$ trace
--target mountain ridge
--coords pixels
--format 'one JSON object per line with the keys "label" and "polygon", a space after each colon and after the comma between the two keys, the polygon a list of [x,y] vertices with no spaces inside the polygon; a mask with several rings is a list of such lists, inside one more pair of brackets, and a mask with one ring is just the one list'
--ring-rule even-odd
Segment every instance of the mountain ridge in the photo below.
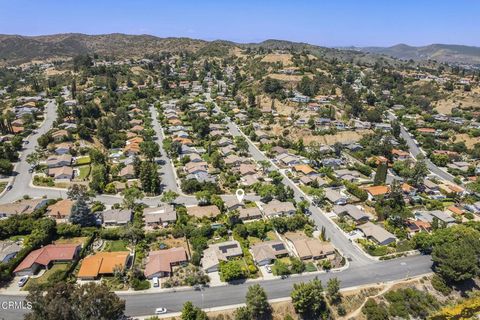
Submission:
{"label": "mountain ridge", "polygon": [[480,65],[480,47],[454,44],[442,44],[436,43],[423,46],[411,46],[407,44],[402,43],[388,47],[378,47],[374,46],[370,47],[348,47],[348,49],[371,53],[387,55],[396,58],[404,60],[434,60],[441,62],[459,64],[465,64]]}
{"label": "mountain ridge", "polygon": [[0,34],[0,57],[3,61],[24,62],[29,60],[62,57],[70,57],[80,54],[96,54],[124,57],[139,57],[150,53],[188,51],[208,55],[223,55],[235,48],[261,48],[280,50],[292,49],[300,51],[306,49],[333,59],[337,56],[346,59],[356,58],[360,59],[366,55],[381,55],[403,60],[435,60],[439,62],[462,64],[480,64],[480,47],[460,45],[435,44],[417,47],[401,44],[389,47],[355,47],[333,48],[320,46],[306,43],[275,39],[269,39],[256,43],[238,43],[226,40],[215,40],[211,41],[182,37],[159,37],[147,34],[138,35],[117,33],[90,35],[79,33],[62,33],[58,34],[31,36]]}

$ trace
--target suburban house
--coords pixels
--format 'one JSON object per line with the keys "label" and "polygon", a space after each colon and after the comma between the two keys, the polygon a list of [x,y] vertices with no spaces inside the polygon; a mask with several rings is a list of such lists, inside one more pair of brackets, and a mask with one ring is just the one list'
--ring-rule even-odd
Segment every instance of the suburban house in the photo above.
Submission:
{"label": "suburban house", "polygon": [[431,225],[429,222],[418,220],[408,220],[407,222],[407,226],[409,233],[410,236],[412,236],[416,233],[423,231],[428,232],[430,232],[432,228],[431,229]]}
{"label": "suburban house", "polygon": [[366,187],[363,189],[367,192],[369,200],[372,201],[377,197],[385,195],[388,193],[389,193],[390,189],[388,186],[384,186],[380,185],[378,186],[374,186]]}
{"label": "suburban house", "polygon": [[207,273],[212,272],[218,271],[220,263],[220,261],[226,261],[233,258],[238,257],[243,255],[242,250],[240,245],[237,241],[233,240],[220,243],[212,244],[203,252],[203,256],[201,260],[202,267]]}
{"label": "suburban house", "polygon": [[72,143],[68,142],[64,142],[55,146],[55,152],[57,155],[61,155],[69,153],[71,148],[73,145]]}
{"label": "suburban house", "polygon": [[68,154],[64,154],[57,156],[58,155],[53,155],[47,158],[47,167],[50,168],[54,168],[66,166],[70,166],[72,162],[72,156]]}
{"label": "suburban house", "polygon": [[244,207],[244,205],[243,203],[238,201],[237,199],[232,198],[224,201],[224,205],[227,210],[230,211],[238,210]]}
{"label": "suburban house", "polygon": [[197,206],[187,207],[187,212],[188,214],[197,218],[201,219],[205,217],[209,218],[213,218],[217,216],[221,213],[218,207],[214,205],[211,205],[207,206]]}
{"label": "suburban house", "polygon": [[51,244],[30,252],[14,270],[14,274],[18,276],[29,275],[34,275],[41,269],[48,269],[55,263],[70,262],[77,258],[81,246],[77,244]]}
{"label": "suburban house", "polygon": [[148,227],[152,227],[165,226],[176,221],[177,217],[176,212],[173,206],[169,205],[165,205],[161,207],[151,208],[146,208],[143,210],[144,216],[145,225]]}
{"label": "suburban house", "polygon": [[361,176],[359,172],[354,170],[346,169],[339,169],[334,171],[334,175],[339,179],[346,180],[352,182],[358,180],[360,177]]}
{"label": "suburban house", "polygon": [[337,168],[341,167],[343,164],[343,160],[338,158],[327,158],[322,160],[322,164],[324,167],[328,167],[336,169]]}
{"label": "suburban house", "polygon": [[338,216],[341,217],[346,215],[356,223],[362,223],[370,220],[371,216],[364,211],[360,209],[356,206],[349,204],[343,206],[339,205],[335,205],[333,208],[334,213]]}
{"label": "suburban house", "polygon": [[62,166],[60,167],[49,168],[48,171],[48,175],[52,177],[56,180],[70,180],[73,178],[74,172],[72,167],[66,166]]}
{"label": "suburban house", "polygon": [[304,164],[299,164],[301,165],[297,165],[293,166],[293,170],[298,173],[300,173],[304,175],[314,175],[316,174],[315,170],[308,165]]}
{"label": "suburban house", "polygon": [[410,158],[410,153],[402,150],[396,149],[392,149],[391,152],[393,156],[394,159],[397,160],[401,161],[406,160]]}
{"label": "suburban house", "polygon": [[13,241],[6,240],[4,241],[0,241],[0,263],[6,263],[10,260],[15,257],[17,253],[21,250],[21,246],[15,242]]}
{"label": "suburban house", "polygon": [[290,202],[282,202],[278,200],[275,199],[262,206],[263,211],[266,217],[275,217],[295,214],[296,210],[294,205]]}
{"label": "suburban house", "polygon": [[112,209],[110,210],[106,210],[101,213],[102,217],[103,225],[106,226],[118,226],[125,225],[130,222],[131,222],[132,218],[132,213],[130,209]]}
{"label": "suburban house", "polygon": [[318,239],[314,238],[299,237],[297,238],[291,238],[287,240],[291,241],[298,257],[302,260],[313,259],[321,259],[326,258],[333,259],[335,255],[335,249],[331,243],[327,242],[323,242]]}
{"label": "suburban house", "polygon": [[52,133],[52,137],[55,142],[61,142],[66,138],[68,137],[68,131],[63,129],[59,130],[58,130]]}
{"label": "suburban house", "polygon": [[84,258],[81,266],[77,275],[77,278],[81,280],[92,280],[97,279],[101,276],[114,274],[115,269],[119,268],[120,269],[125,270],[130,256],[130,251],[117,251],[115,252],[99,252],[93,255]]}
{"label": "suburban house", "polygon": [[67,222],[71,212],[74,203],[72,200],[68,199],[63,199],[59,201],[58,201],[47,208],[47,215],[58,222]]}
{"label": "suburban house", "polygon": [[239,211],[239,219],[243,221],[253,220],[256,219],[260,219],[262,218],[262,214],[260,209],[256,206],[255,207],[241,208],[237,211]]}
{"label": "suburban house", "polygon": [[145,268],[144,274],[147,279],[151,279],[155,277],[164,277],[171,276],[173,273],[172,267],[184,263],[188,262],[187,253],[183,247],[177,247],[164,250],[151,251],[148,256]]}
{"label": "suburban house", "polygon": [[414,213],[415,216],[417,220],[420,220],[425,222],[432,223],[434,219],[438,219],[438,221],[443,223],[447,225],[448,226],[454,224],[456,220],[455,219],[452,215],[447,212],[440,210],[434,210],[430,211],[418,211]]}
{"label": "suburban house", "polygon": [[268,241],[258,243],[253,245],[251,249],[255,263],[260,266],[270,264],[277,258],[288,255],[288,251],[283,242],[274,240]]}
{"label": "suburban house", "polygon": [[123,167],[118,174],[119,177],[126,179],[134,179],[135,177],[135,173],[134,166],[132,165],[128,165],[124,167]]}
{"label": "suburban house", "polygon": [[287,153],[280,153],[276,158],[276,160],[280,162],[282,164],[288,166],[292,166],[300,163],[300,161],[298,157]]}
{"label": "suburban house", "polygon": [[313,175],[305,176],[306,175],[302,176],[299,179],[300,182],[305,185],[309,185],[313,183],[314,181],[319,187],[323,186],[327,184],[327,182],[318,175]]}
{"label": "suburban house", "polygon": [[371,240],[380,245],[387,245],[398,240],[395,236],[383,228],[371,222],[367,222],[356,227],[364,234],[367,239]]}
{"label": "suburban house", "polygon": [[335,205],[344,205],[348,202],[348,198],[342,194],[337,190],[330,188],[325,188],[325,196],[328,201]]}
{"label": "suburban house", "polygon": [[32,214],[35,210],[40,209],[46,206],[49,200],[45,199],[30,199],[28,200],[21,200],[13,203],[1,204],[0,207],[0,218],[8,217],[13,215],[22,214]]}

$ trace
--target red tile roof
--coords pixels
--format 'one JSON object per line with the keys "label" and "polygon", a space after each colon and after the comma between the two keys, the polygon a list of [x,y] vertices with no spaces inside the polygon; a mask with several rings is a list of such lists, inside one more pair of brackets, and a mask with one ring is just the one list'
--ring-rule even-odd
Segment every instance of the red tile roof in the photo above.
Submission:
{"label": "red tile roof", "polygon": [[52,244],[33,251],[15,268],[14,272],[16,272],[31,268],[33,264],[37,263],[46,267],[50,262],[54,261],[63,260],[61,261],[73,260],[79,244],[62,244],[54,245]]}

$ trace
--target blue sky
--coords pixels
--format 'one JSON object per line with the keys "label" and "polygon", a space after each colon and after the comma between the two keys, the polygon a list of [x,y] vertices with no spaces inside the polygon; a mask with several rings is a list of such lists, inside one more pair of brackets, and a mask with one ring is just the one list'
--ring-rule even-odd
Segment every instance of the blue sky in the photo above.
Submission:
{"label": "blue sky", "polygon": [[181,36],[209,40],[222,39],[240,42],[256,42],[268,39],[280,39],[305,42],[326,46],[385,46],[403,43],[418,45],[437,43],[463,44],[480,46],[480,1],[474,0],[334,0],[327,1],[317,0],[266,1],[239,0],[235,1],[205,0],[190,1],[136,0],[123,1],[103,0],[57,0],[0,0],[0,34],[11,34],[34,35],[73,32],[92,34],[113,33],[150,34],[162,37],[176,37]]}

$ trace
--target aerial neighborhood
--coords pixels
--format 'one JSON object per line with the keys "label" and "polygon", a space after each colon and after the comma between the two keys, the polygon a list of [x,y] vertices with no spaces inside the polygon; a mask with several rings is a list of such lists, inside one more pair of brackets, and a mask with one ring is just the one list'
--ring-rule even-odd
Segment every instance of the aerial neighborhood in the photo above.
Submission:
{"label": "aerial neighborhood", "polygon": [[[208,288],[280,281],[284,286],[319,276],[334,287],[333,275],[355,278],[354,286],[423,275],[434,270],[432,288],[448,290],[478,274],[480,215],[480,137],[479,73],[466,68],[392,60],[370,63],[358,55],[328,58],[313,50],[276,46],[227,48],[214,43],[198,51],[170,50],[133,57],[81,53],[70,58],[26,63],[0,68],[0,98],[2,113],[0,120],[0,291],[22,295],[49,289],[59,281],[80,288],[101,284],[108,291],[127,296],[135,291],[162,296],[183,289],[208,293]],[[339,317],[346,314],[347,303],[327,297],[330,315]],[[451,253],[457,245],[464,257]],[[440,305],[432,302],[432,310],[438,310]]]}

